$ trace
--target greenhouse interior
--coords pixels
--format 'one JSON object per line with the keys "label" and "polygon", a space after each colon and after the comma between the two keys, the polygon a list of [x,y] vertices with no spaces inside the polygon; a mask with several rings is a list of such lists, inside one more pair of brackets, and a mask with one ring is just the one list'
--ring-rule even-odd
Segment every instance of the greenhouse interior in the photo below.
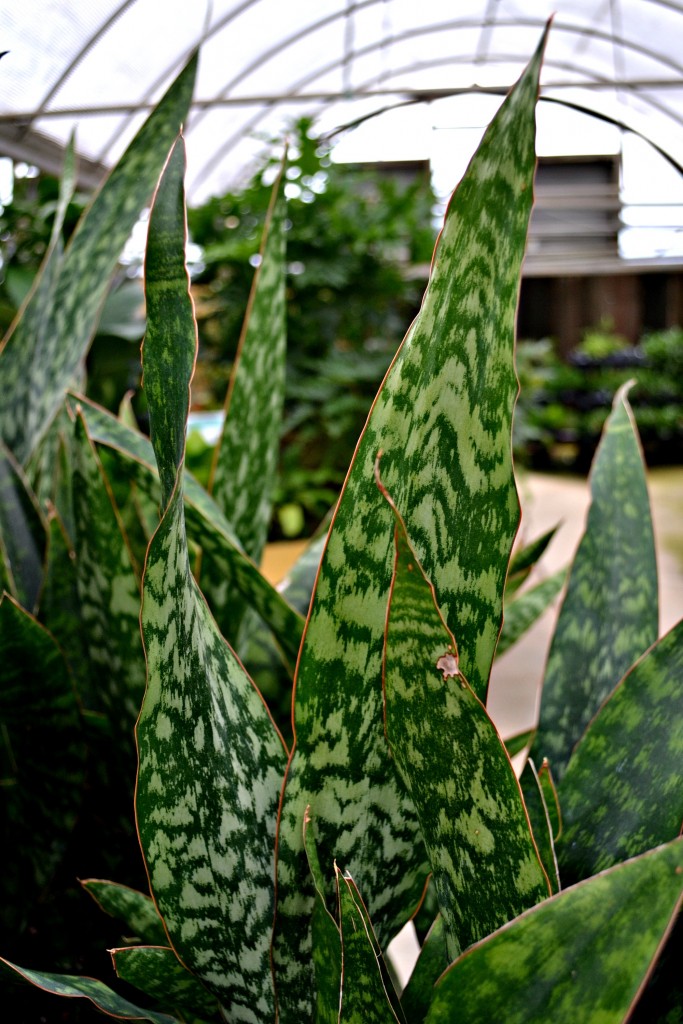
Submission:
{"label": "greenhouse interior", "polygon": [[0,988],[12,1024],[89,1024],[106,1016],[164,1024],[445,1024],[576,1024],[683,1024],[683,287],[683,0],[421,0],[207,0],[192,4],[171,0],[26,0],[0,9],[0,730],[1,879]]}

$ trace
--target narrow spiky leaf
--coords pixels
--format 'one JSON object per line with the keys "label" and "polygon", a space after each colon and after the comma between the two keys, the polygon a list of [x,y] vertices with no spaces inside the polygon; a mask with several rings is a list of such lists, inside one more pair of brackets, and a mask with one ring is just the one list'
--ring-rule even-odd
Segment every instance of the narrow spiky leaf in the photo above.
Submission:
{"label": "narrow spiky leaf", "polygon": [[424,1020],[432,1001],[434,984],[448,966],[450,961],[448,954],[445,929],[443,918],[439,915],[428,932],[409,980],[401,997],[401,1003],[407,1019],[412,1024],[421,1024]]}
{"label": "narrow spiky leaf", "polygon": [[585,532],[577,551],[550,650],[543,688],[539,729],[531,752],[538,764],[546,756],[558,781],[564,772],[572,750],[599,706],[635,661],[656,641],[658,634],[658,593],[655,549],[643,459],[624,386],[616,395],[591,471],[591,503]]}
{"label": "narrow spiky leaf", "polygon": [[683,621],[651,648],[626,676],[597,714],[577,747],[558,788],[563,815],[563,831],[558,848],[561,869],[569,878],[580,879],[677,836],[683,821],[683,793],[681,785],[681,766],[683,762]]}
{"label": "narrow spiky leaf", "polygon": [[503,626],[495,655],[500,656],[520,639],[548,609],[563,587],[567,576],[566,570],[562,569],[553,575],[506,602]]}
{"label": "narrow spiky leaf", "polygon": [[[197,64],[196,54],[188,63],[136,136],[81,221],[67,247],[44,315],[25,312],[0,350],[0,365],[4,383],[4,399],[0,409],[0,434],[19,461],[25,462],[49,425],[87,350],[118,257],[143,207],[150,197],[169,147],[186,115],[192,94]],[[42,289],[35,289],[35,301],[43,305]]]}
{"label": "narrow spiky leaf", "polygon": [[121,884],[99,879],[88,879],[80,882],[83,887],[103,911],[125,923],[129,933],[148,944],[163,946],[167,945],[167,938],[163,923],[153,902],[149,896]]}
{"label": "narrow spiky leaf", "polygon": [[425,859],[413,810],[387,756],[382,717],[381,669],[384,620],[391,576],[393,517],[374,484],[374,463],[381,449],[384,480],[401,511],[450,628],[458,634],[463,669],[479,697],[484,697],[501,622],[503,585],[519,513],[511,463],[511,417],[517,386],[513,364],[514,315],[532,196],[536,99],[544,39],[528,68],[490,126],[450,204],[423,304],[376,398],[338,504],[317,581],[298,669],[295,694],[295,751],[289,766],[280,821],[275,961],[281,980],[282,1024],[300,1020],[310,1004],[308,968],[302,967],[312,897],[302,850],[301,823],[309,802],[316,822],[322,863],[337,859],[359,881],[381,941],[391,936],[414,910],[424,885]]}
{"label": "narrow spiky leaf", "polygon": [[80,612],[91,673],[96,681],[92,687],[113,721],[131,741],[145,686],[145,664],[139,629],[140,589],[126,537],[103,470],[82,418],[77,414],[74,428],[73,467],[73,508],[76,531],[75,542],[77,587],[80,600]]}
{"label": "narrow spiky leaf", "polygon": [[19,927],[19,922],[12,917],[26,909],[18,905],[16,894],[26,887],[30,892],[46,883],[61,858],[64,843],[75,823],[84,792],[86,752],[79,708],[72,681],[62,654],[52,636],[30,615],[6,594],[0,601],[0,777],[2,781],[2,801],[0,805],[0,840],[4,852],[0,894],[6,914],[5,927]]}
{"label": "narrow spiky leaf", "polygon": [[338,894],[342,944],[342,978],[341,995],[338,1018],[339,1024],[396,1024],[401,1020],[394,1011],[380,967],[381,952],[355,884],[351,878],[343,873],[335,866]]}
{"label": "narrow spiky leaf", "polygon": [[678,910],[683,892],[683,841],[675,841],[566,890],[518,918],[472,948],[450,967],[437,984],[426,1024],[488,1024],[492,1021],[504,1021],[508,1024],[573,1024],[578,1020],[614,1024],[625,1024],[637,995],[648,976]]}
{"label": "narrow spiky leaf", "polygon": [[260,252],[261,261],[256,271],[226,399],[223,428],[215,450],[210,492],[234,530],[248,556],[259,564],[266,540],[271,514],[271,496],[277,463],[284,397],[286,341],[285,278],[285,202],[281,190],[284,165],[274,187],[264,226]]}
{"label": "narrow spiky leaf", "polygon": [[150,242],[145,266],[148,303],[148,329],[143,349],[143,363],[165,512],[148,550],[143,586],[142,628],[148,666],[147,690],[137,727],[140,766],[136,796],[138,827],[153,892],[175,951],[238,1020],[258,1023],[274,1015],[269,949],[273,915],[275,820],[286,751],[260,696],[219,631],[192,576],[185,529],[182,467],[190,382],[196,350],[196,328],[184,259],[185,223],[183,184],[184,152],[181,138],[169,157],[150,218]]}
{"label": "narrow spiky leaf", "polygon": [[97,1009],[110,1016],[118,1019],[148,1021],[152,1024],[179,1024],[177,1018],[151,1010],[141,1008],[120,996],[99,980],[93,978],[49,973],[30,970],[18,966],[0,957],[0,965],[22,978],[29,983],[47,992],[69,998],[87,998]]}
{"label": "narrow spiky leaf", "polygon": [[[215,560],[218,569],[240,592],[246,600],[269,626],[283,649],[292,660],[296,660],[303,631],[303,619],[262,575],[243,551],[229,524],[209,495],[189,474],[184,473],[184,492],[188,535],[202,547],[204,565],[209,558]],[[96,443],[105,445],[121,455],[122,462],[128,461],[139,487],[147,494],[158,493],[158,482],[152,446],[147,438],[127,427],[100,407],[81,396],[73,395],[74,400],[79,403],[91,437]]]}
{"label": "narrow spiky leaf", "polygon": [[304,823],[304,845],[315,890],[315,901],[312,913],[311,929],[312,941],[312,955],[315,973],[315,985],[316,997],[314,1019],[317,1024],[338,1024],[342,970],[342,949],[340,928],[327,907],[324,878],[318,857],[310,818],[306,816]]}
{"label": "narrow spiky leaf", "polygon": [[110,950],[115,971],[118,977],[152,998],[156,1003],[174,1011],[183,1011],[195,1017],[214,1017],[219,1011],[219,1004],[215,997],[181,964],[172,948],[156,946],[132,946]]}
{"label": "narrow spiky leaf", "polygon": [[511,558],[506,583],[506,596],[513,594],[526,580],[534,567],[544,554],[557,531],[558,527],[553,527],[538,538],[516,551]]}
{"label": "narrow spiky leaf", "polygon": [[545,871],[553,894],[561,889],[557,859],[554,842],[554,832],[546,797],[539,774],[533,761],[530,757],[526,763],[520,782],[533,833]]}
{"label": "narrow spiky leaf", "polygon": [[415,806],[433,875],[451,958],[549,894],[549,886],[535,846],[520,789],[504,746],[488,714],[459,669],[456,639],[446,626],[438,608],[434,588],[426,578],[397,515],[396,520],[396,555],[387,616],[384,673],[386,735],[398,770]]}
{"label": "narrow spiky leaf", "polygon": [[46,541],[46,527],[36,499],[23,472],[9,451],[0,442],[0,544],[7,563],[7,580],[11,594],[29,611],[35,610],[43,577],[43,560]]}

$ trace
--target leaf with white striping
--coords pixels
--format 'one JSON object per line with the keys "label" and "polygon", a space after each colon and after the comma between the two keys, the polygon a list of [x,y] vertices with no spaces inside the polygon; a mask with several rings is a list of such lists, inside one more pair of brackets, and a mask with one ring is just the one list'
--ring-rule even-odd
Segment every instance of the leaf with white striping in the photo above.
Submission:
{"label": "leaf with white striping", "polygon": [[513,364],[514,318],[533,190],[535,108],[545,35],[534,58],[491,124],[449,206],[421,311],[407,334],[371,410],[334,517],[311,606],[295,684],[295,745],[284,792],[278,840],[278,907],[274,953],[282,1024],[300,1021],[310,1010],[310,970],[305,965],[312,894],[300,835],[304,811],[310,803],[323,864],[337,859],[359,882],[381,942],[390,939],[418,905],[428,869],[413,806],[388,757],[383,727],[381,673],[384,626],[392,563],[392,514],[376,487],[373,466],[381,449],[383,478],[401,511],[450,629],[458,634],[462,667],[479,699],[484,699],[501,622],[504,582],[519,515],[511,458],[511,421],[517,386]]}
{"label": "leaf with white striping", "polygon": [[220,633],[191,574],[185,526],[182,467],[190,383],[196,351],[196,327],[184,260],[185,216],[183,187],[184,151],[179,139],[169,157],[151,212],[146,263],[148,329],[143,348],[143,366],[162,492],[163,517],[148,550],[143,587],[142,629],[148,665],[147,689],[137,728],[140,764],[136,800],[138,826],[153,893],[177,955],[225,1005],[229,1017],[258,1024],[275,1016],[269,951],[273,917],[275,821],[287,753],[258,692]]}

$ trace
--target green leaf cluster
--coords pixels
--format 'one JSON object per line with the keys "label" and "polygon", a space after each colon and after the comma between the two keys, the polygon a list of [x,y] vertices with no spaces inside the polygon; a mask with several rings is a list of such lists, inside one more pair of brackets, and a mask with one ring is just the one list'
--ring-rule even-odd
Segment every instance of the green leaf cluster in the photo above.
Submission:
{"label": "green leaf cluster", "polygon": [[[5,849],[12,849],[5,902],[21,913],[12,892],[22,885],[27,903],[57,869],[85,802],[93,735],[105,751],[136,749],[135,817],[148,881],[136,887],[92,877],[82,885],[100,907],[123,924],[111,960],[126,990],[103,980],[0,961],[5,978],[90,1004],[110,1016],[156,1022],[425,1022],[667,1022],[681,1018],[680,928],[675,924],[682,897],[683,628],[659,637],[654,546],[643,460],[625,388],[618,392],[592,469],[590,514],[566,586],[548,663],[538,728],[504,744],[487,710],[489,676],[496,650],[513,642],[557,594],[564,576],[525,586],[551,535],[511,555],[520,519],[510,446],[515,398],[514,319],[533,190],[535,113],[545,35],[525,72],[496,115],[448,208],[426,295],[374,401],[329,526],[278,591],[259,572],[271,502],[285,387],[285,174],[274,183],[225,409],[225,423],[205,490],[185,467],[186,428],[197,349],[197,325],[185,260],[184,142],[177,129],[192,88],[192,61],[88,212],[65,252],[56,240],[29,301],[0,354],[6,385],[0,488],[0,711]],[[74,392],[71,381],[91,337],[112,256],[111,209],[134,210],[142,168],[154,180],[163,164],[150,215],[145,271],[147,321],[142,360],[151,437]],[[403,989],[386,949],[414,919],[421,952]],[[278,727],[282,679],[292,683],[291,733]]]}

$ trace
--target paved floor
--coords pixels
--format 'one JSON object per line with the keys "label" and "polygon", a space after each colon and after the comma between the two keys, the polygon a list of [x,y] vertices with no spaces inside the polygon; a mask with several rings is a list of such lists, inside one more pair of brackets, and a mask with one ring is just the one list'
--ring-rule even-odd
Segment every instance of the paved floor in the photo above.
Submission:
{"label": "paved floor", "polygon": [[[530,473],[522,475],[518,483],[523,512],[521,534],[528,541],[560,522],[560,528],[538,569],[538,580],[569,563],[582,534],[589,502],[589,492],[586,480]],[[534,725],[537,712],[536,704],[549,644],[560,601],[515,645],[495,663],[492,677],[489,711],[505,737]],[[683,617],[683,467],[650,470],[648,481],[656,539],[660,580],[660,633],[665,632]]]}

